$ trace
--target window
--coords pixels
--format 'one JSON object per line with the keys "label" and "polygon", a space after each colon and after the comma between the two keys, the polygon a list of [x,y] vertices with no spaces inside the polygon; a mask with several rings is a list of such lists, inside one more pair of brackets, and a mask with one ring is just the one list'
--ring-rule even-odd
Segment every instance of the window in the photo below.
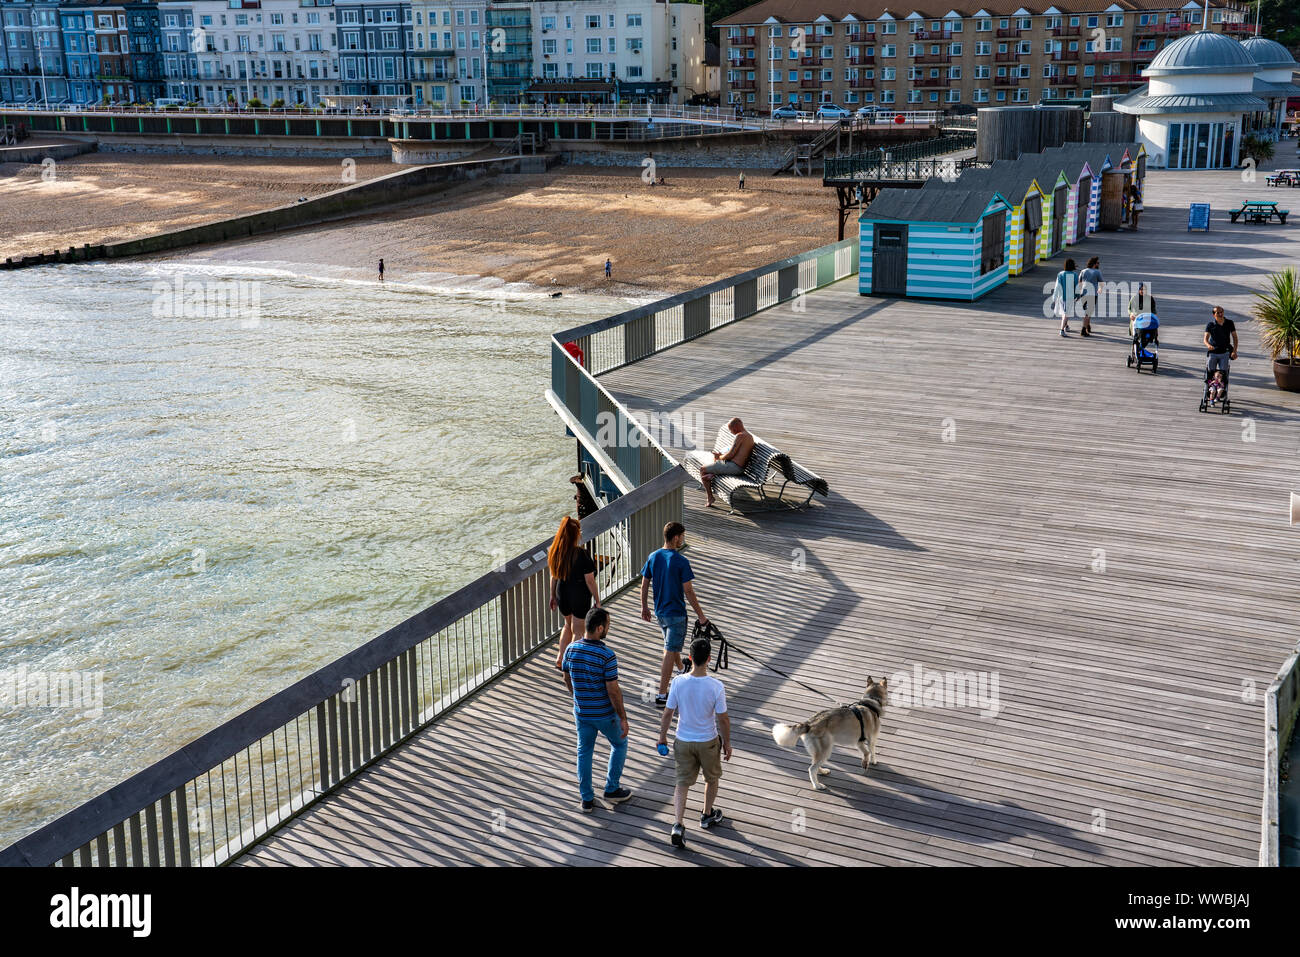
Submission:
{"label": "window", "polygon": [[629,79],[640,78],[642,77],[642,67],[638,65],[632,65],[627,68],[627,74]]}
{"label": "window", "polygon": [[554,39],[542,39],[542,48],[544,56],[551,56],[556,54],[556,47],[557,41]]}
{"label": "window", "polygon": [[600,29],[600,15],[587,15],[585,18],[585,25],[587,29]]}
{"label": "window", "polygon": [[588,62],[586,65],[586,77],[589,79],[598,79],[602,78],[602,63],[598,62]]}
{"label": "window", "polygon": [[981,18],[976,21],[976,28],[977,32],[988,32],[992,30],[992,20],[988,18]]}
{"label": "window", "polygon": [[602,42],[600,38],[596,37],[590,37],[586,39],[586,52],[590,54],[600,54],[602,51]]}
{"label": "window", "polygon": [[543,31],[552,31],[556,29],[556,17],[552,16],[543,16],[541,19],[541,26]]}
{"label": "window", "polygon": [[958,56],[962,55],[962,43],[952,43],[949,48],[949,56]]}
{"label": "window", "polygon": [[631,37],[626,39],[626,49],[630,52],[639,53],[642,49],[642,40],[638,37]]}
{"label": "window", "polygon": [[626,18],[627,24],[629,28],[642,26],[642,14],[628,14]]}
{"label": "window", "polygon": [[992,51],[992,45],[991,41],[977,41],[975,52],[977,56],[984,56],[991,55]]}
{"label": "window", "polygon": [[891,58],[896,55],[896,46],[893,44],[886,44],[882,46],[882,57]]}

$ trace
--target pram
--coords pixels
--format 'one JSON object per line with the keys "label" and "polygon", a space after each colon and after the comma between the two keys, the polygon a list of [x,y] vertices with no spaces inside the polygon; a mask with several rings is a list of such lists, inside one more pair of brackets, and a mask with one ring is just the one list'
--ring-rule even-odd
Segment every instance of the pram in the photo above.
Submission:
{"label": "pram", "polygon": [[1136,316],[1132,324],[1132,341],[1130,354],[1127,359],[1128,367],[1137,369],[1139,373],[1144,364],[1148,365],[1153,373],[1158,372],[1158,335],[1159,321],[1155,313],[1141,313]]}
{"label": "pram", "polygon": [[[1210,390],[1213,373],[1209,368],[1207,363],[1205,374],[1203,394],[1199,406],[1199,411],[1204,412],[1212,411],[1215,406],[1211,401]],[[1223,395],[1216,405],[1222,414],[1230,413],[1230,401],[1228,393],[1230,374],[1227,367],[1216,371],[1223,371]]]}

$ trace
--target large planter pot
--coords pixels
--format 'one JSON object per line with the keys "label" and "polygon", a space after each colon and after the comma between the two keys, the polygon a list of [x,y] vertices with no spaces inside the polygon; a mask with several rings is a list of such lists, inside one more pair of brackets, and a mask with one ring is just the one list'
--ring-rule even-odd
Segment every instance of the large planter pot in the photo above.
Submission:
{"label": "large planter pot", "polygon": [[1295,362],[1285,359],[1275,359],[1273,363],[1273,370],[1276,384],[1281,390],[1300,392],[1300,362]]}

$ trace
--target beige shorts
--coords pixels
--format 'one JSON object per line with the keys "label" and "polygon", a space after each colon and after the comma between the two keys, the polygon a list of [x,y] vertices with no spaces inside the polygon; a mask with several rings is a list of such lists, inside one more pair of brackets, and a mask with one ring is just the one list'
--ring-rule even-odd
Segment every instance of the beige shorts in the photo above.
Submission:
{"label": "beige shorts", "polygon": [[696,782],[699,772],[703,771],[706,782],[716,782],[722,777],[721,742],[720,737],[708,742],[689,742],[678,739],[674,741],[674,752],[676,767],[676,785],[690,787]]}

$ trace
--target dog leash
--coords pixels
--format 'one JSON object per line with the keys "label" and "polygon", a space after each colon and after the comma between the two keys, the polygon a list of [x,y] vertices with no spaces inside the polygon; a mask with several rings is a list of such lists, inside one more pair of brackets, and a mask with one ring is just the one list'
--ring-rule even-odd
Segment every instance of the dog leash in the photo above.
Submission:
{"label": "dog leash", "polygon": [[728,651],[733,648],[760,666],[809,691],[822,697],[838,706],[843,704],[824,692],[801,681],[760,659],[724,637],[713,622],[709,621],[707,625],[702,625],[696,620],[695,629],[695,636],[718,640],[719,644],[712,671],[728,668]]}

